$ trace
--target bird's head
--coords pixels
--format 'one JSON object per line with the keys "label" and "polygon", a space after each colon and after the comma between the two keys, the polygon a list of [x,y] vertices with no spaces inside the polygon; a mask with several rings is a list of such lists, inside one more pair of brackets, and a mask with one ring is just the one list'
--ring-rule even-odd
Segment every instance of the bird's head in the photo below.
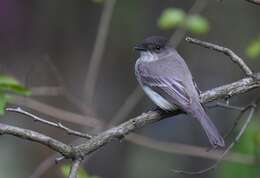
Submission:
{"label": "bird's head", "polygon": [[144,41],[136,45],[134,48],[136,50],[143,52],[147,51],[153,53],[159,53],[164,49],[167,47],[167,42],[168,42],[166,38],[159,36],[153,36],[146,38]]}

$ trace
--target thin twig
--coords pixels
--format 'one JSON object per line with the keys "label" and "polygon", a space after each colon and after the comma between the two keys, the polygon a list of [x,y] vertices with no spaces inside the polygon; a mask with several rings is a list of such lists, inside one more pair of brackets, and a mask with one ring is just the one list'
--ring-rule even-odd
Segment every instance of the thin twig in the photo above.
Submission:
{"label": "thin twig", "polygon": [[260,0],[244,0],[246,1],[253,4],[260,5]]}
{"label": "thin twig", "polygon": [[242,58],[241,58],[237,55],[231,50],[229,49],[218,45],[203,41],[189,37],[186,37],[186,41],[191,43],[199,45],[206,48],[212,49],[216,51],[221,52],[225,54],[230,57],[231,60],[235,63],[239,65],[239,66],[242,70],[248,76],[252,76],[253,74],[252,70],[248,67]]}
{"label": "thin twig", "polygon": [[65,131],[70,135],[73,135],[88,139],[92,138],[92,136],[88,134],[76,131],[67,127],[60,123],[56,123],[51,121],[46,120],[35,115],[19,107],[15,108],[6,108],[6,111],[19,113],[24,115],[33,118],[34,121],[37,121],[47,125],[61,129]]}
{"label": "thin twig", "polygon": [[75,159],[77,160],[73,161],[70,171],[69,176],[68,178],[77,178],[77,173],[80,166],[81,160],[79,159]]}
{"label": "thin twig", "polygon": [[217,102],[216,104],[210,105],[206,107],[209,108],[214,108],[218,107],[223,108],[234,110],[241,111],[245,109],[244,107],[235,106],[224,103]]}
{"label": "thin twig", "polygon": [[251,108],[251,105],[249,106],[244,107],[236,118],[234,122],[232,127],[231,128],[224,137],[224,138],[228,138],[233,132],[237,126],[238,126],[239,122],[244,114],[249,108],[250,106]]}
{"label": "thin twig", "polygon": [[245,131],[253,116],[255,111],[255,104],[252,104],[251,106],[246,109],[246,110],[250,109],[248,116],[246,120],[238,134],[235,138],[234,140],[223,153],[217,161],[211,166],[205,169],[204,169],[197,171],[188,171],[172,169],[172,170],[174,173],[190,175],[197,175],[206,173],[212,170],[216,169],[219,164],[230,150],[232,149],[234,145],[238,142],[242,135]]}
{"label": "thin twig", "polygon": [[99,68],[102,58],[104,52],[105,46],[107,40],[107,36],[113,11],[116,1],[117,0],[107,0],[104,2],[104,6],[100,20],[99,27],[98,25],[98,30],[95,43],[94,46],[93,52],[90,59],[89,65],[84,88],[86,92],[87,101],[89,101],[90,105],[92,105],[97,78],[99,72]]}

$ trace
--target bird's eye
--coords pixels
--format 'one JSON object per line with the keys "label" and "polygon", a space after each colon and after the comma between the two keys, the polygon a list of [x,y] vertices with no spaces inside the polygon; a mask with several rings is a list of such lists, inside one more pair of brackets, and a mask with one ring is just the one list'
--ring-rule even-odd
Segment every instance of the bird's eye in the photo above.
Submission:
{"label": "bird's eye", "polygon": [[160,46],[158,44],[156,47],[157,50],[160,50]]}

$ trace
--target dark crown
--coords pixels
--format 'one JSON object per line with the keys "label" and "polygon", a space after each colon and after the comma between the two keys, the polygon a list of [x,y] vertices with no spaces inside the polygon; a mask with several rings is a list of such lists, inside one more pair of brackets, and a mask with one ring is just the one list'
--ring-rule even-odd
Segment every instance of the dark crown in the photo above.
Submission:
{"label": "dark crown", "polygon": [[147,50],[152,51],[158,52],[162,49],[167,45],[167,39],[163,37],[159,36],[152,36],[147,38],[143,41],[143,42],[135,46],[135,48],[136,50],[147,51]]}

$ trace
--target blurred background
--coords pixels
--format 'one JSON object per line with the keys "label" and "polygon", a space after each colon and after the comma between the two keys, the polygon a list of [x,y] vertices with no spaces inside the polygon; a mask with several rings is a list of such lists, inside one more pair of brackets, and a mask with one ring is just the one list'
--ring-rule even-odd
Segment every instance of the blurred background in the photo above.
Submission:
{"label": "blurred background", "polygon": [[[78,0],[71,1],[67,0],[29,0],[25,1],[17,0],[0,0],[0,72],[15,78],[32,91],[32,95],[28,97],[17,96],[7,105],[20,106],[37,115],[49,120],[60,122],[69,127],[92,134],[96,134],[155,107],[138,87],[134,74],[134,65],[138,55],[132,48],[135,44],[152,35],[160,35],[169,38],[186,61],[199,87],[202,91],[235,81],[244,77],[243,72],[225,55],[199,46],[187,43],[184,37],[189,36],[224,46],[234,50],[255,71],[259,71],[260,65],[260,39],[259,28],[260,6],[249,3],[244,0],[192,0],[188,1],[176,0]],[[232,177],[260,177],[259,165],[260,137],[259,113],[255,113],[253,120],[240,141],[226,158],[219,165],[216,170],[200,175],[187,176],[173,173],[172,169],[179,169],[189,171],[194,171],[204,169],[214,164],[219,152],[207,152],[209,145],[206,136],[198,123],[189,117],[182,115],[166,119],[155,124],[150,125],[131,134],[121,142],[113,142],[87,157],[85,162],[82,166],[82,177],[117,178],[136,178],[205,177],[225,178]],[[66,167],[63,162],[56,165],[53,160],[59,156],[44,146],[7,135],[0,137],[0,177],[10,178],[63,177],[66,172]],[[69,135],[63,132],[34,122],[26,117],[12,113],[6,113],[1,118],[1,122],[41,132],[65,142],[73,144],[86,141]],[[227,134],[239,114],[237,111],[220,108],[212,108],[207,110],[217,127],[223,135]],[[231,99],[229,103],[240,106],[244,106],[259,96],[259,89]],[[226,139],[226,143],[231,143],[241,127],[242,122],[231,136]]]}

